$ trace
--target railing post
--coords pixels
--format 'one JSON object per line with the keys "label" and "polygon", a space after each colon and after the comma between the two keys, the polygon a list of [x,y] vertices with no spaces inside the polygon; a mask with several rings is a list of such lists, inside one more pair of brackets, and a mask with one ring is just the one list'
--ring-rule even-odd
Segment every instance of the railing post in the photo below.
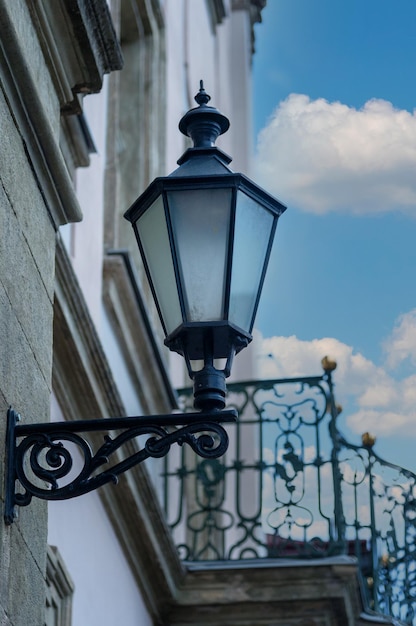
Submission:
{"label": "railing post", "polygon": [[334,492],[334,523],[337,535],[337,542],[340,548],[340,553],[345,553],[347,549],[346,546],[346,526],[342,500],[342,474],[339,466],[340,438],[336,422],[340,411],[335,403],[334,390],[334,386],[332,380],[331,370],[325,370],[324,379],[327,383],[328,387],[328,406],[331,419],[329,423],[329,432],[332,444],[331,455],[332,472]]}
{"label": "railing post", "polygon": [[[377,591],[379,587],[380,575],[379,561],[377,547],[377,528],[374,504],[375,493],[374,489],[373,464],[372,450],[368,449],[368,468],[367,468],[369,483],[369,497],[370,519],[371,545],[371,554],[373,574],[373,579],[372,598],[373,604],[372,609],[377,612],[381,610]],[[386,594],[386,599],[388,603],[390,601],[389,594]],[[386,613],[390,613],[390,608],[386,607]]]}

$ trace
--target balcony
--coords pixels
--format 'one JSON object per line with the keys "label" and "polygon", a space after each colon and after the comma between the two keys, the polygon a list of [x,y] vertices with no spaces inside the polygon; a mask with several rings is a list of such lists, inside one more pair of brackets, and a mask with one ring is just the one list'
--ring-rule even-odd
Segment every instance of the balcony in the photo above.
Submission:
{"label": "balcony", "polygon": [[[230,426],[230,446],[225,457],[218,460],[200,460],[184,448],[166,458],[163,474],[165,514],[182,561],[189,567],[200,571],[234,567],[266,568],[280,563],[289,570],[297,565],[342,563],[342,558],[355,557],[358,564],[364,619],[379,623],[402,623],[416,626],[416,527],[415,474],[381,459],[374,450],[374,438],[365,432],[361,445],[350,444],[337,429],[337,418],[339,414],[334,395],[331,366],[324,360],[324,373],[320,376],[291,379],[254,381],[228,384],[229,404],[237,409],[240,416],[236,425]],[[191,390],[183,389],[179,394],[185,406],[191,403]]]}

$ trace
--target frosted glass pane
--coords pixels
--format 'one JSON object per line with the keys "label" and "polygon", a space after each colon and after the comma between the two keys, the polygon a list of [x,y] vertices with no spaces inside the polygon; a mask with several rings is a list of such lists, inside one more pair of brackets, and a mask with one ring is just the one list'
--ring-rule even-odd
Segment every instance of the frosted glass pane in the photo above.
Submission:
{"label": "frosted glass pane", "polygon": [[233,260],[231,283],[231,288],[229,320],[250,333],[252,319],[259,285],[261,278],[274,218],[272,214],[239,190],[237,197]]}
{"label": "frosted glass pane", "polygon": [[180,305],[177,292],[176,282],[167,227],[165,217],[162,197],[160,196],[154,203],[139,219],[137,223],[137,228],[144,251],[156,295],[165,325],[167,334],[169,334],[181,324],[182,320]]}
{"label": "frosted glass pane", "polygon": [[185,287],[188,321],[217,321],[223,319],[225,276],[230,223],[231,189],[209,189],[201,191],[175,191],[167,193],[171,214],[171,219],[176,238],[179,262]]}

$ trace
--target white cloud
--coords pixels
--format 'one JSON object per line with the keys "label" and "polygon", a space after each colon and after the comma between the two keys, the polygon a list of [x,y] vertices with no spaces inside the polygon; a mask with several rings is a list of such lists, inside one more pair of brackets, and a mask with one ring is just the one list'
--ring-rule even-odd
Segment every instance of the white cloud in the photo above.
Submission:
{"label": "white cloud", "polygon": [[416,364],[416,309],[400,316],[397,321],[390,337],[384,342],[384,348],[387,355],[387,365],[394,368],[403,361],[409,358],[413,364]]}
{"label": "white cloud", "polygon": [[261,347],[262,354],[272,354],[274,359],[262,359],[261,372],[262,377],[284,377],[303,376],[315,373],[320,366],[321,359],[326,355],[337,362],[337,373],[336,380],[338,392],[353,394],[363,394],[369,385],[385,384],[388,376],[384,370],[359,353],[354,353],[353,348],[334,338],[323,338],[310,341],[303,341],[294,336],[265,338],[256,343]]}
{"label": "white cloud", "polygon": [[317,214],[322,214],[332,211],[346,211],[358,214],[382,212],[399,209],[416,214],[416,178],[414,174],[416,166],[416,113],[396,109],[388,101],[372,99],[358,110],[337,102],[331,103],[323,99],[312,100],[304,95],[292,94],[278,106],[268,124],[259,135],[258,150],[256,161],[256,179],[268,190],[286,203]]}
{"label": "white cloud", "polygon": [[[337,361],[337,369],[334,377],[336,384],[336,400],[342,403],[348,402],[355,405],[357,410],[345,418],[352,431],[360,435],[366,431],[382,436],[392,434],[416,437],[416,375],[406,377],[401,380],[394,378],[385,368],[378,366],[361,354],[354,352],[353,348],[333,338],[325,338],[308,341],[302,341],[295,336],[264,338],[260,337],[258,344],[262,354],[273,354],[273,359],[261,359],[260,376],[266,378],[279,378],[312,375],[320,375],[320,360],[326,355]],[[395,329],[387,344],[394,346]],[[411,318],[416,329],[416,313],[411,311]],[[393,348],[389,354],[395,354]],[[397,328],[402,327],[400,321]]]}
{"label": "white cloud", "polygon": [[[387,436],[391,434],[400,434],[413,437],[416,436],[416,431],[414,427],[410,433],[409,428],[415,420],[415,411],[406,415],[402,412],[384,411],[374,409],[370,410],[362,409],[349,416],[347,422],[349,427],[355,432],[361,434],[365,431],[369,431],[380,436]],[[398,407],[398,408],[403,410],[404,407]]]}

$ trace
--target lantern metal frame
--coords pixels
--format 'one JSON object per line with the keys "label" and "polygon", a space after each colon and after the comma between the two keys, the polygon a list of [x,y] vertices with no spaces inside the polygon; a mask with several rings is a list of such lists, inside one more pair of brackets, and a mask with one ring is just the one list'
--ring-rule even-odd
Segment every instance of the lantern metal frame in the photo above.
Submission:
{"label": "lantern metal frame", "polygon": [[[134,204],[129,211],[128,219],[133,222],[133,226],[147,276],[151,277],[142,243],[137,231],[136,222],[154,202],[159,197],[163,197],[166,214],[166,194],[172,191],[195,190],[200,191],[218,189],[230,189],[232,193],[230,222],[234,227],[237,198],[237,192],[241,191],[248,197],[256,201],[261,200],[265,208],[269,208],[271,212],[276,212],[276,200],[241,173],[230,173],[218,175],[177,177],[169,176],[155,179],[137,201],[140,206],[135,210]],[[190,360],[198,360],[203,358],[203,354],[200,348],[200,342],[192,341],[187,343],[187,355],[184,354],[181,338],[182,330],[189,331],[198,326],[202,329],[208,327],[228,327],[236,337],[242,338],[236,341],[237,346],[236,354],[252,340],[251,332],[258,307],[278,220],[274,219],[270,233],[269,242],[264,258],[264,263],[258,289],[255,303],[251,317],[250,333],[228,321],[202,322],[183,324],[169,334],[167,330],[159,304],[153,281],[149,277],[149,283],[156,305],[161,323],[166,336],[165,345],[170,349],[177,352]],[[228,269],[225,290],[225,296],[224,313],[227,318],[230,303],[231,259],[233,248],[232,244],[227,246],[228,257],[225,264]],[[183,291],[178,289],[179,298],[182,316],[186,317],[186,307]],[[181,276],[181,270],[179,260],[172,249],[175,276]],[[229,352],[227,343],[223,335],[217,344],[223,347],[221,358],[225,358]],[[171,241],[175,237],[171,222],[167,219],[168,233]],[[233,229],[230,229],[229,238],[232,243],[234,236]],[[284,206],[278,203],[281,207],[281,213],[285,210]],[[221,353],[220,349],[214,351]],[[183,279],[177,282],[183,283]]]}

